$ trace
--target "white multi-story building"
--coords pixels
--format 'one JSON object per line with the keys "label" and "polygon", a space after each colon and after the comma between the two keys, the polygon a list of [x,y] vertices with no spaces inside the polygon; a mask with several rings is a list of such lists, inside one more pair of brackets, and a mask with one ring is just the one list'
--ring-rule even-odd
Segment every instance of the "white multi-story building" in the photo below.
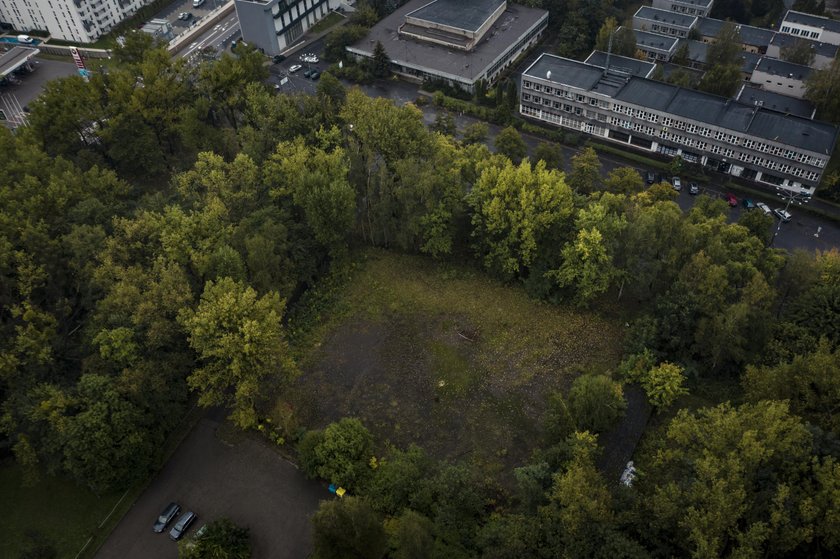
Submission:
{"label": "white multi-story building", "polygon": [[786,14],[780,26],[780,32],[799,37],[836,45],[840,45],[840,21],[805,13],[789,10]]}
{"label": "white multi-story building", "polygon": [[34,30],[47,31],[53,38],[80,43],[90,43],[109,31],[122,20],[132,15],[151,0],[0,0],[0,21],[11,25],[18,31],[25,32]]}
{"label": "white multi-story building", "polygon": [[341,0],[235,0],[235,6],[244,41],[263,50],[267,55],[278,55],[298,41],[309,28],[341,4]]}

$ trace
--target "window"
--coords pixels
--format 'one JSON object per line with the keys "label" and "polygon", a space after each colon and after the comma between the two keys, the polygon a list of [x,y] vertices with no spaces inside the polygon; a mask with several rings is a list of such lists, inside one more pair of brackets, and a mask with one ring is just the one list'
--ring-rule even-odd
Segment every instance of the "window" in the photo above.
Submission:
{"label": "window", "polygon": [[811,38],[815,38],[815,39],[819,37],[819,33],[817,32],[811,32],[810,34]]}
{"label": "window", "polygon": [[781,31],[784,33],[789,33],[790,31],[790,27],[788,26],[782,26]]}

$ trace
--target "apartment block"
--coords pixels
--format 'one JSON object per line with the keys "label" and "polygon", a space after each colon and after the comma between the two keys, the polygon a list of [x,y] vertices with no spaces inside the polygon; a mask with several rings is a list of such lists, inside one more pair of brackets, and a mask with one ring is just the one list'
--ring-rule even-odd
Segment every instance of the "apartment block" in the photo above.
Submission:
{"label": "apartment block", "polygon": [[36,30],[48,32],[53,38],[80,43],[90,43],[109,31],[120,22],[133,14],[144,5],[148,4],[152,0],[0,0],[0,21],[11,25],[17,30],[23,32]]}

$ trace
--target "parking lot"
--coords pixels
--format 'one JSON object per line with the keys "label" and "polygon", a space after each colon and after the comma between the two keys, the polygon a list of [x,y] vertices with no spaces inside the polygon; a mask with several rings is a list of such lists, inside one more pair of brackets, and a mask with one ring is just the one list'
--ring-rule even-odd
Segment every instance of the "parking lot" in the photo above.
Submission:
{"label": "parking lot", "polygon": [[95,557],[105,559],[177,558],[177,544],[169,539],[168,533],[174,522],[170,523],[164,533],[152,533],[154,521],[169,502],[175,501],[181,505],[182,512],[193,511],[199,516],[187,534],[187,539],[202,525],[212,520],[225,516],[242,526],[250,527],[254,558],[298,559],[307,557],[311,551],[310,518],[317,508],[321,498],[329,498],[330,494],[318,484],[308,480],[293,466],[263,444],[246,438],[234,444],[222,442],[216,435],[219,419],[206,415],[183,442],[171,459],[121,521]]}

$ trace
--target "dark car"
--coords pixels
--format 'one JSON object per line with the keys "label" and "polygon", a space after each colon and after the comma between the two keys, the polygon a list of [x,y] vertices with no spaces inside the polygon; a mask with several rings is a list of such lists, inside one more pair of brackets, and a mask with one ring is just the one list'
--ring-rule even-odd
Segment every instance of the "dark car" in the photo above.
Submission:
{"label": "dark car", "polygon": [[728,194],[725,194],[725,199],[730,207],[736,207],[738,203],[737,199],[734,194],[730,193],[726,193]]}
{"label": "dark car", "polygon": [[652,185],[656,181],[656,177],[655,173],[651,171],[647,171],[645,175],[645,180],[648,185]]}
{"label": "dark car", "polygon": [[305,78],[310,78],[310,77],[316,70],[310,68],[310,69],[305,70],[303,74]]}
{"label": "dark car", "polygon": [[171,530],[169,534],[170,538],[174,541],[178,541],[186,532],[197,517],[195,513],[188,511],[181,516]]}
{"label": "dark car", "polygon": [[696,195],[700,193],[700,189],[699,185],[695,182],[690,182],[689,185],[689,194],[694,195]]}
{"label": "dark car", "polygon": [[317,81],[320,77],[320,72],[316,70],[317,71],[313,71],[310,75],[310,79],[314,81]]}
{"label": "dark car", "polygon": [[285,59],[285,56],[281,55],[274,55],[272,59],[273,63],[276,64],[282,63]]}
{"label": "dark car", "polygon": [[162,533],[166,527],[179,512],[180,512],[181,508],[177,503],[171,502],[162,512],[154,524],[153,529],[154,533]]}

